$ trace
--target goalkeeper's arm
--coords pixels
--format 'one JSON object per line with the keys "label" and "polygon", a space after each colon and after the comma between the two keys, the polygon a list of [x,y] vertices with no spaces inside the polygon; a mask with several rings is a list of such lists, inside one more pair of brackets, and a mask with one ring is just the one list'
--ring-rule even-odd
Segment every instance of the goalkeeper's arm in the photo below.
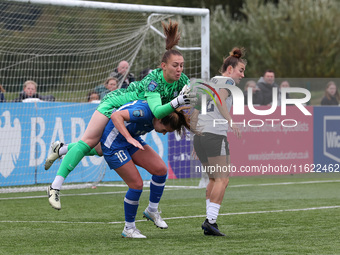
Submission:
{"label": "goalkeeper's arm", "polygon": [[171,113],[176,109],[182,105],[189,104],[193,101],[197,100],[195,94],[193,93],[188,93],[181,95],[180,95],[167,104],[162,105],[161,98],[159,93],[151,92],[153,93],[147,93],[146,96],[148,104],[154,116],[158,119],[159,119],[163,118]]}
{"label": "goalkeeper's arm", "polygon": [[174,111],[174,109],[169,103],[162,105],[160,94],[156,92],[148,93],[146,93],[146,98],[151,111],[152,111],[153,115],[158,119],[161,119],[168,115]]}

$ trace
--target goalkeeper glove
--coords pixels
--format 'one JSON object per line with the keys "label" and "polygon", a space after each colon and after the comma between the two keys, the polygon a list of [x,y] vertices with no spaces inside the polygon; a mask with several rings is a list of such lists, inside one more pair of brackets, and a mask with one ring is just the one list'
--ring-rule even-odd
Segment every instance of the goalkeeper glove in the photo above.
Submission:
{"label": "goalkeeper glove", "polygon": [[175,109],[176,109],[182,105],[187,105],[191,103],[195,103],[197,101],[197,97],[196,97],[195,93],[186,93],[178,96],[170,102],[170,105]]}
{"label": "goalkeeper glove", "polygon": [[189,94],[191,89],[190,90],[190,85],[185,85],[180,92],[179,95]]}

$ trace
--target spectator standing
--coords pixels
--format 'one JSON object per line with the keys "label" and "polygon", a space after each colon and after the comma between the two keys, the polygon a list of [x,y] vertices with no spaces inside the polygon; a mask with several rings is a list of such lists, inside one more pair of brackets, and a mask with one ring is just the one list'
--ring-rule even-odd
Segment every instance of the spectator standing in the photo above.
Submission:
{"label": "spectator standing", "polygon": [[244,93],[245,101],[245,105],[249,104],[248,103],[248,88],[251,88],[252,97],[253,101],[253,105],[260,105],[262,102],[262,94],[260,90],[257,86],[255,81],[251,80],[250,80],[245,84]]}
{"label": "spectator standing", "polygon": [[100,100],[108,93],[117,89],[118,89],[118,85],[119,81],[116,77],[108,77],[104,83],[104,84],[98,86],[94,88],[94,91],[99,94]]}
{"label": "spectator standing", "polygon": [[338,90],[336,85],[334,81],[331,81],[327,83],[324,96],[321,101],[321,105],[339,105],[340,99],[339,91]]}
{"label": "spectator standing", "polygon": [[268,105],[272,103],[273,97],[273,88],[278,87],[278,86],[275,82],[275,74],[273,70],[268,69],[268,70],[265,71],[263,77],[262,77],[258,80],[257,85],[260,90],[262,94],[262,101],[261,105]]}
{"label": "spectator standing", "polygon": [[128,62],[124,60],[122,60],[114,70],[109,76],[112,77],[116,77],[119,81],[120,88],[126,88],[130,85],[129,84],[135,81],[135,78],[133,73],[129,73],[129,69],[130,67]]}
{"label": "spectator standing", "polygon": [[6,91],[2,86],[0,83],[0,102],[6,102],[5,95],[4,94]]}

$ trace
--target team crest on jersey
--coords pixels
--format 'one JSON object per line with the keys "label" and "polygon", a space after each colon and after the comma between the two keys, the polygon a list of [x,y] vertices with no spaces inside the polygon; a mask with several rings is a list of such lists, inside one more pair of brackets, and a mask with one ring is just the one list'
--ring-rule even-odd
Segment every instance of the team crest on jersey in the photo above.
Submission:
{"label": "team crest on jersey", "polygon": [[148,86],[148,90],[150,91],[154,91],[157,87],[158,85],[155,81],[151,81]]}
{"label": "team crest on jersey", "polygon": [[133,116],[136,117],[143,117],[144,115],[144,111],[142,110],[137,110],[133,111]]}
{"label": "team crest on jersey", "polygon": [[230,85],[234,85],[235,83],[233,79],[227,79],[226,84]]}

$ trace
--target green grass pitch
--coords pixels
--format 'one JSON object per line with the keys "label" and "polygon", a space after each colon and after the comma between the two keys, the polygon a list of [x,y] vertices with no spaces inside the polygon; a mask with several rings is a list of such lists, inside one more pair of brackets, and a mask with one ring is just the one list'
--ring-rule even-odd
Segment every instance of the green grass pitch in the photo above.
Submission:
{"label": "green grass pitch", "polygon": [[[50,207],[45,192],[0,194],[0,254],[137,254],[340,254],[340,173],[336,174],[313,174],[243,177],[231,177],[217,221],[222,232],[226,233],[227,237],[204,236],[201,227],[205,213],[205,189],[166,188],[160,204],[163,217],[169,225],[169,229],[158,229],[153,223],[142,218],[142,213],[147,205],[149,192],[145,186],[140,202],[136,225],[148,239],[127,239],[121,238],[124,222],[123,200],[127,187],[97,187],[97,189],[63,190],[61,196],[62,210],[56,211]],[[169,179],[168,185],[187,185],[199,182],[191,180],[177,182]]]}

